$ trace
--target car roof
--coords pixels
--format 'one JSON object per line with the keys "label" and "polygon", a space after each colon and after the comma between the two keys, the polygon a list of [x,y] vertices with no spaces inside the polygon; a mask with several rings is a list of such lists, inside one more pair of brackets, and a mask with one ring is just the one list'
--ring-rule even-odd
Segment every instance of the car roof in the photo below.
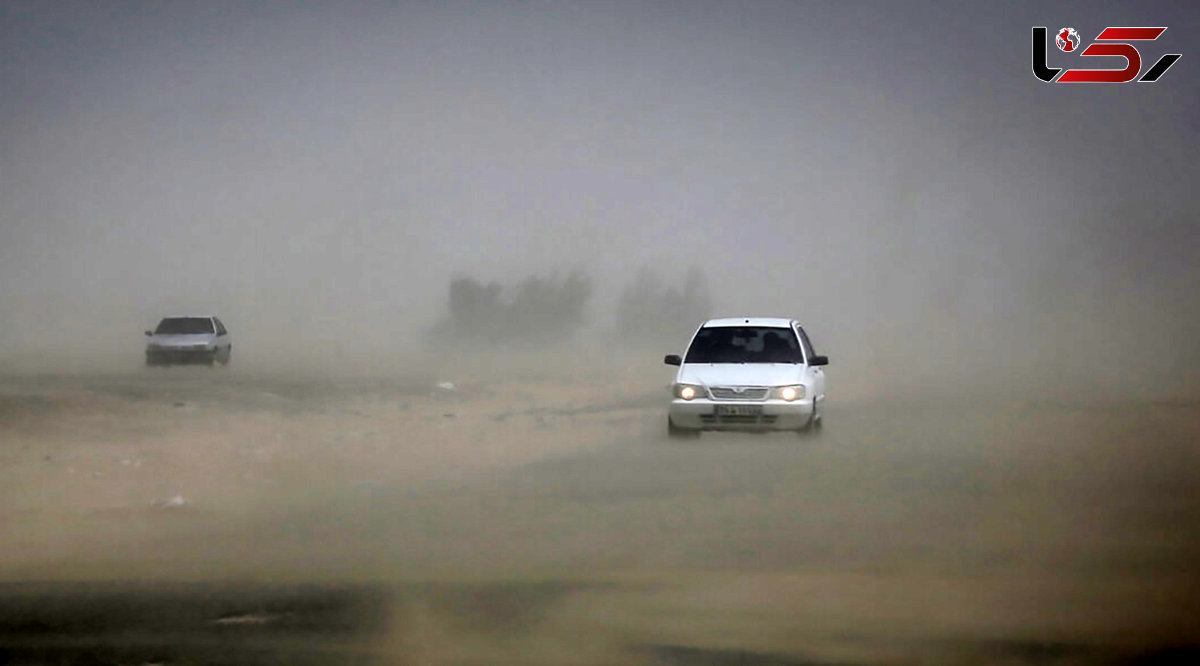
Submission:
{"label": "car roof", "polygon": [[175,315],[171,316],[163,317],[163,319],[213,319],[217,318],[213,315]]}
{"label": "car roof", "polygon": [[736,317],[734,318],[722,318],[707,320],[702,327],[725,327],[748,326],[781,327],[790,327],[794,320],[785,318],[767,317]]}

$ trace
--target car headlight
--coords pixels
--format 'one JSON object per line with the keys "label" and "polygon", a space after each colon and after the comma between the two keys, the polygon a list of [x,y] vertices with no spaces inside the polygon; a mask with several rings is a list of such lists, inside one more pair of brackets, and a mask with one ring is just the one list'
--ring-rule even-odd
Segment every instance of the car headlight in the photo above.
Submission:
{"label": "car headlight", "polygon": [[777,387],[774,391],[776,397],[785,401],[793,401],[805,397],[806,391],[804,385],[791,385],[787,386]]}
{"label": "car headlight", "polygon": [[673,388],[673,392],[675,396],[684,400],[690,400],[705,394],[703,387],[697,385],[685,384],[675,384]]}

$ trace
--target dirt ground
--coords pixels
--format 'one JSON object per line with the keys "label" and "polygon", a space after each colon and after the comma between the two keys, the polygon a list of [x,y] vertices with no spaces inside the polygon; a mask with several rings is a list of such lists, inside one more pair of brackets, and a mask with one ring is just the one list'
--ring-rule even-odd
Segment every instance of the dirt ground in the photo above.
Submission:
{"label": "dirt ground", "polygon": [[1190,400],[1120,401],[832,398],[819,436],[707,434],[698,441],[670,442],[663,431],[664,382],[640,376],[492,379],[414,373],[406,377],[286,378],[205,367],[115,374],[0,377],[0,660],[9,663],[195,664],[296,663],[463,664],[1061,664],[1193,663],[1200,654],[1200,404]]}

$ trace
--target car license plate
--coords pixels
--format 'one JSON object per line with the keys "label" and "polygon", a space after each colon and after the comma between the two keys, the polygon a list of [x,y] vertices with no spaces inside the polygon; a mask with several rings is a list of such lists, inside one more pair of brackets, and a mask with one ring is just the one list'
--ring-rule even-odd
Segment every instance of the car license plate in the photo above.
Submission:
{"label": "car license plate", "polygon": [[755,416],[762,414],[762,405],[716,405],[716,411],[717,415],[726,416]]}

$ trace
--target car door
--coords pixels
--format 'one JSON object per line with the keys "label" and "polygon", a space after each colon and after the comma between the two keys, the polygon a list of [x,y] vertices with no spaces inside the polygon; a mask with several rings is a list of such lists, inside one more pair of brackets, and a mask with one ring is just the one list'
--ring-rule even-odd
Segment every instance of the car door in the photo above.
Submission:
{"label": "car door", "polygon": [[[818,402],[823,402],[825,398],[825,378],[823,368],[819,366],[812,366],[810,365],[808,369],[814,381],[814,399]],[[800,326],[796,324],[795,328],[803,349],[806,360],[811,359],[816,354],[809,338],[804,329]]]}

